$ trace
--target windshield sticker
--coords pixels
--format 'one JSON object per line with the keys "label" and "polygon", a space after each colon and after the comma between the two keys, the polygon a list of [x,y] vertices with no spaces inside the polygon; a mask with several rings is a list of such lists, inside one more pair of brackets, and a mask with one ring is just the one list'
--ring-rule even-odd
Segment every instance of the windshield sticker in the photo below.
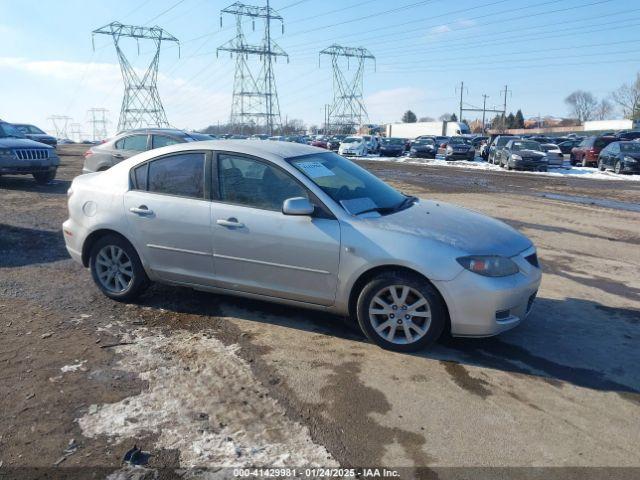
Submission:
{"label": "windshield sticker", "polygon": [[297,166],[307,175],[311,178],[318,178],[323,177],[336,176],[331,170],[324,166],[321,162],[315,161],[307,161],[305,162],[297,162]]}

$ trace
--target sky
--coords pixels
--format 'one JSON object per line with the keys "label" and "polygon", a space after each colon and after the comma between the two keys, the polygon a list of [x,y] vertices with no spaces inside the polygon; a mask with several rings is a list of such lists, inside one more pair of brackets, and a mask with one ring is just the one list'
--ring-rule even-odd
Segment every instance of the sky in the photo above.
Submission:
{"label": "sky", "polygon": [[[508,85],[507,110],[522,109],[525,117],[570,115],[563,99],[575,89],[586,90],[603,99],[622,84],[631,82],[640,68],[640,7],[626,0],[398,0],[271,0],[271,5],[284,17],[284,33],[274,24],[274,40],[289,56],[289,61],[277,59],[275,74],[282,118],[301,119],[308,125],[322,124],[325,104],[332,103],[332,69],[328,57],[319,61],[319,51],[333,44],[367,48],[377,59],[366,63],[364,74],[364,101],[371,123],[397,122],[408,108],[420,117],[437,117],[446,112],[458,112],[462,80],[465,108],[482,107],[482,94],[488,95],[487,108],[499,108],[504,100],[501,91]],[[0,118],[6,121],[32,123],[52,132],[51,115],[69,116],[85,133],[90,131],[88,108],[108,108],[109,132],[116,130],[124,86],[111,36],[96,35],[92,44],[92,31],[111,22],[161,27],[180,40],[180,49],[171,43],[162,43],[157,86],[170,123],[178,128],[200,129],[229,119],[233,88],[234,60],[225,52],[216,57],[216,49],[235,36],[235,19],[225,14],[220,27],[220,11],[234,1],[227,0],[0,0]],[[154,45],[140,41],[140,55],[134,39],[121,42],[130,62],[140,72],[149,60]],[[243,23],[249,41],[258,41],[262,24]],[[342,66],[347,77],[355,72],[353,64]],[[475,119],[479,114],[467,113],[464,118]],[[248,60],[258,68],[258,58]],[[253,2],[264,6],[264,0]]]}

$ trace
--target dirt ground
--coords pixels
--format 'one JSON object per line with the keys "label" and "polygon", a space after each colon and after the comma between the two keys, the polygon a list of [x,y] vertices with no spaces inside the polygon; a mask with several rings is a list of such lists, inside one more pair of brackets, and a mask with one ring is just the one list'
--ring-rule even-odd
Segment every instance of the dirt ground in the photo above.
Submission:
{"label": "dirt ground", "polygon": [[[28,177],[0,177],[0,473],[11,471],[11,478],[51,478],[102,478],[112,472],[119,478],[121,457],[135,444],[150,454],[147,469],[137,471],[138,476],[160,471],[164,478],[184,478],[184,469],[259,465],[284,467],[323,466],[400,468],[402,477],[447,477],[448,467],[634,467],[624,474],[640,474],[640,213],[624,207],[640,204],[640,182],[592,180],[366,161],[360,163],[405,192],[454,203],[500,218],[527,234],[537,246],[545,274],[537,302],[526,323],[496,338],[443,340],[430,351],[409,355],[388,352],[370,345],[352,324],[330,315],[155,284],[136,304],[126,305],[106,299],[94,286],[87,271],[67,257],[60,228],[66,217],[66,192],[73,177],[81,172],[83,146],[61,146],[62,166],[55,184],[40,187]],[[570,201],[573,196],[612,201],[611,208]],[[543,195],[564,194],[565,201]]]}

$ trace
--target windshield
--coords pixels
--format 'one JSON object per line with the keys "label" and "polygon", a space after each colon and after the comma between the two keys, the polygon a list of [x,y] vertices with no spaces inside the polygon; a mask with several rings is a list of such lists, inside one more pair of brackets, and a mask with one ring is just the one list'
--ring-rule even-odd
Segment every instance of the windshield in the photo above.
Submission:
{"label": "windshield", "polygon": [[24,134],[22,132],[12,125],[7,123],[0,123],[0,138],[10,137],[19,138],[24,138]]}
{"label": "windshield", "polygon": [[640,152],[640,143],[638,142],[625,142],[619,144],[621,152],[632,152],[636,153]]}
{"label": "windshield", "polygon": [[341,141],[344,143],[359,143],[363,140],[361,138],[355,137],[348,137]]}
{"label": "windshield", "polygon": [[602,138],[597,138],[594,143],[594,147],[599,148],[603,148],[617,139],[613,138],[601,137]]}
{"label": "windshield", "polygon": [[547,152],[555,151],[558,150],[558,146],[554,144],[543,144],[545,145],[541,145],[541,147],[542,151]]}
{"label": "windshield", "polygon": [[384,145],[404,145],[404,140],[400,138],[384,138],[381,140]]}
{"label": "windshield", "polygon": [[528,150],[540,151],[541,150],[540,145],[538,142],[532,141],[514,141],[512,145],[511,149],[515,151]]}
{"label": "windshield", "polygon": [[36,127],[32,125],[16,125],[14,124],[13,126],[23,133],[26,134],[45,134],[45,132]]}
{"label": "windshield", "polygon": [[432,145],[435,143],[433,139],[419,139],[414,142],[414,145]]}
{"label": "windshield", "polygon": [[449,141],[450,144],[466,144],[465,139],[464,139],[461,137],[451,137]]}
{"label": "windshield", "polygon": [[398,208],[408,198],[358,165],[334,153],[322,153],[293,158],[288,160],[292,165],[313,182],[348,212],[355,215],[367,211],[378,210],[381,214]]}

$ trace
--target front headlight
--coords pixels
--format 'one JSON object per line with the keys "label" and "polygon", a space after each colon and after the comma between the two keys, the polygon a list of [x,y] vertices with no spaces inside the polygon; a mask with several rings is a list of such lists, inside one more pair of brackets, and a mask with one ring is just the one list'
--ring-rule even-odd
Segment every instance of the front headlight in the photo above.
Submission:
{"label": "front headlight", "polygon": [[0,149],[0,156],[6,155],[10,155],[12,154],[12,150],[10,149],[6,149],[6,148],[4,149]]}
{"label": "front headlight", "polygon": [[627,156],[625,156],[624,159],[625,162],[628,163],[637,163],[637,160],[635,158]]}
{"label": "front headlight", "polygon": [[518,161],[522,160],[522,157],[521,156],[516,154],[512,154],[511,157],[512,160]]}
{"label": "front headlight", "polygon": [[488,277],[504,277],[518,273],[519,269],[517,265],[509,258],[498,256],[470,256],[466,257],[457,258],[458,263],[471,272]]}

